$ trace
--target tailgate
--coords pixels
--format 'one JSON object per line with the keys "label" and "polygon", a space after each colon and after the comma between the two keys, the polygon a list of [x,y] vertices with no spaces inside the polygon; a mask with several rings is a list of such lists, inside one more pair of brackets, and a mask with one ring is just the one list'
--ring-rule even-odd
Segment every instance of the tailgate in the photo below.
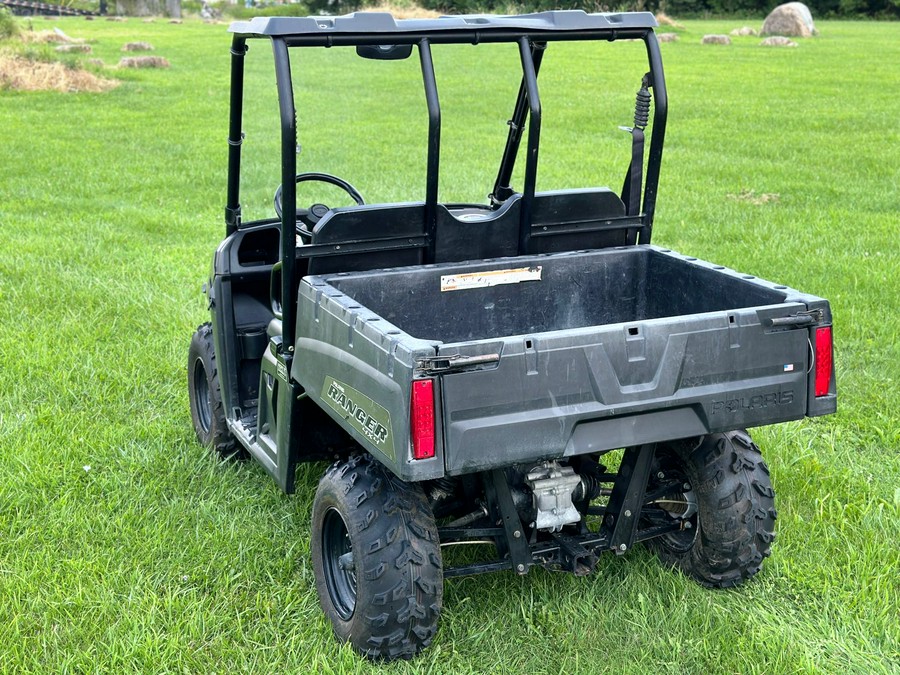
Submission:
{"label": "tailgate", "polygon": [[441,378],[445,460],[448,473],[457,474],[546,458],[575,455],[802,418],[807,414],[808,372],[810,366],[809,329],[771,326],[772,318],[792,316],[808,309],[803,303],[784,304],[463,343],[441,345],[440,357],[500,355],[474,370],[445,373]]}

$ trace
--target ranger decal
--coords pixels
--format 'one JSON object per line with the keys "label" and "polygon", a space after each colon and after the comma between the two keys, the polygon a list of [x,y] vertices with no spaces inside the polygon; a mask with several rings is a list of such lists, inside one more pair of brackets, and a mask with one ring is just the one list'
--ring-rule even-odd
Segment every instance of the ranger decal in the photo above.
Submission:
{"label": "ranger decal", "polygon": [[353,388],[330,377],[325,377],[322,393],[322,398],[332,409],[341,414],[350,426],[358,432],[386,456],[393,460],[395,457],[389,412],[373,400]]}

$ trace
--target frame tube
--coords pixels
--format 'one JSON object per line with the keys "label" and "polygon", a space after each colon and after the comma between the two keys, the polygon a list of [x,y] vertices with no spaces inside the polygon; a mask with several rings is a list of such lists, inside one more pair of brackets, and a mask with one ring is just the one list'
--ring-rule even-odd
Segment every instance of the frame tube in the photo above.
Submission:
{"label": "frame tube", "polygon": [[531,43],[527,37],[523,37],[519,40],[520,54],[523,71],[523,81],[527,95],[530,113],[525,176],[521,213],[519,239],[519,254],[524,255],[528,253],[531,231],[532,209],[536,186],[536,178],[542,113],[537,83],[537,76],[532,55]]}
{"label": "frame tube", "polygon": [[232,41],[230,114],[228,142],[229,148],[227,188],[227,199],[225,213],[226,237],[232,234],[239,228],[241,219],[240,206],[240,180],[242,132],[242,113],[243,91],[244,59],[247,49],[246,40],[239,36],[235,36]]}
{"label": "frame tube", "polygon": [[[506,145],[501,161],[497,178],[490,196],[492,204],[498,205],[503,203],[514,193],[510,184],[528,111],[525,80],[523,76],[519,89],[513,115],[508,123],[510,127]],[[546,43],[534,43],[531,50],[536,78],[539,73],[540,67],[546,47]]]}
{"label": "frame tube", "polygon": [[652,227],[659,181],[667,116],[667,93],[661,56],[658,42],[654,32],[648,31],[644,38],[649,61],[654,99],[653,107],[654,113],[644,192],[643,210],[646,226],[640,231],[638,244],[650,244]]}
{"label": "frame tube", "polygon": [[273,47],[281,123],[282,173],[282,212],[281,227],[282,291],[281,300],[283,317],[282,324],[283,345],[288,352],[293,352],[296,314],[296,286],[294,277],[296,237],[296,114],[294,102],[289,55],[286,43],[281,39],[273,39]]}
{"label": "frame tube", "polygon": [[428,243],[426,263],[433,263],[436,240],[436,230],[440,156],[441,113],[437,86],[429,40],[425,38],[419,42],[419,53],[429,119],[427,159],[426,195],[425,207],[426,229],[428,237]]}

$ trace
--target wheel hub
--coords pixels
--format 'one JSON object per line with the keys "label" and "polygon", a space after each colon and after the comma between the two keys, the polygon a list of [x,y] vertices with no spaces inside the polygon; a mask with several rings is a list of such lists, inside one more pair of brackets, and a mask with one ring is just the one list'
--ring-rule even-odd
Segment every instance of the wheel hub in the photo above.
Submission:
{"label": "wheel hub", "polygon": [[330,508],[325,514],[322,531],[322,543],[324,575],[327,589],[330,600],[341,619],[348,620],[352,617],[355,610],[357,591],[357,582],[352,548],[347,527],[341,514],[334,508]]}

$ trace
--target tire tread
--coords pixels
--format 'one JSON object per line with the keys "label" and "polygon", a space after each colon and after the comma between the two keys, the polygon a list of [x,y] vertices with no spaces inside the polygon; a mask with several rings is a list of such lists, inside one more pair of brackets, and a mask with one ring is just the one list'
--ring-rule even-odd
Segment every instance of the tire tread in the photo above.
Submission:
{"label": "tire tread", "polygon": [[[330,466],[320,483],[313,509],[312,555],[320,604],[330,620],[339,639],[349,641],[356,650],[371,659],[390,660],[413,657],[430,644],[436,634],[443,592],[443,577],[437,528],[426,498],[420,486],[403,482],[368,455],[360,454]],[[331,605],[324,579],[320,531],[317,527],[327,508],[337,508],[344,518],[349,531],[354,552],[359,551],[356,612],[348,621],[341,620]]]}
{"label": "tire tread", "polygon": [[664,538],[650,540],[649,545],[665,563],[680,569],[706,587],[729,588],[742,584],[761,570],[764,559],[770,555],[775,535],[776,510],[769,472],[760,450],[745,430],[706,435],[695,447],[685,444],[664,445],[662,450],[680,458],[698,496],[699,528],[694,543],[689,549],[680,551],[668,546]]}

